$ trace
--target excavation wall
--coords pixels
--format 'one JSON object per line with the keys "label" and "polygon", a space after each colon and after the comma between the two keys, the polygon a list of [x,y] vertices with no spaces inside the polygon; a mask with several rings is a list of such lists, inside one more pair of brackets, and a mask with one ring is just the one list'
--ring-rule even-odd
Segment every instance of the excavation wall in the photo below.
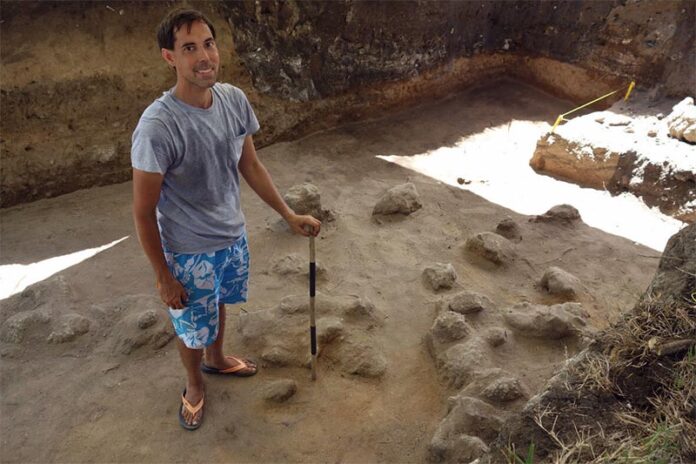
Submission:
{"label": "excavation wall", "polygon": [[695,3],[690,1],[584,1],[572,2],[531,1],[445,2],[306,2],[288,1],[200,2],[3,2],[1,13],[0,146],[2,157],[0,206],[8,206],[87,187],[124,181],[130,177],[129,151],[131,133],[143,109],[175,81],[158,52],[153,32],[161,17],[172,7],[187,4],[203,10],[214,21],[223,53],[221,79],[236,84],[248,94],[263,125],[256,144],[293,139],[318,129],[379,114],[387,109],[445,95],[482,80],[510,74],[577,101],[595,96],[635,78],[642,88],[656,88],[656,96],[696,94],[694,44]]}

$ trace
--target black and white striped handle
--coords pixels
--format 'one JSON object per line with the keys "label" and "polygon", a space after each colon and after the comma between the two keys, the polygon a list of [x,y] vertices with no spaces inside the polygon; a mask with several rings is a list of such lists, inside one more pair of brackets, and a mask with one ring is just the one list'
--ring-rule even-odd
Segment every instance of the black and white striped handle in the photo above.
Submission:
{"label": "black and white striped handle", "polygon": [[315,311],[316,276],[315,249],[315,240],[314,236],[309,236],[309,243],[310,260],[309,269],[309,291],[310,301],[309,305],[310,313],[310,338],[311,360],[311,373],[312,381],[316,379],[317,344],[316,330]]}

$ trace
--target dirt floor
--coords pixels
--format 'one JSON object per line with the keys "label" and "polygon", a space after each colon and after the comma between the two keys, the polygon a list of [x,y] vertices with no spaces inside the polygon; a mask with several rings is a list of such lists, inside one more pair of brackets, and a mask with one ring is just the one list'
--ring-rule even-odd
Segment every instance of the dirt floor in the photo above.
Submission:
{"label": "dirt floor", "polygon": [[[131,183],[100,187],[2,210],[2,264],[27,264],[105,244],[126,236],[127,240],[2,302],[2,320],[6,326],[9,315],[41,310],[46,317],[27,325],[21,341],[1,341],[0,387],[2,391],[0,425],[2,462],[423,462],[433,433],[445,414],[447,397],[454,393],[441,379],[422,340],[433,323],[437,299],[463,289],[484,293],[501,309],[519,302],[552,303],[535,285],[549,265],[560,266],[580,278],[587,290],[581,300],[593,328],[604,327],[636,302],[657,268],[659,252],[581,224],[572,226],[538,223],[469,193],[376,158],[380,155],[406,156],[453,144],[461,138],[515,119],[551,121],[570,104],[524,86],[481,88],[404,112],[267,147],[259,152],[281,191],[307,180],[320,187],[323,207],[333,210],[337,220],[325,224],[317,246],[317,260],[327,271],[317,291],[334,296],[356,295],[370,299],[385,321],[372,335],[388,364],[385,376],[371,379],[348,375],[319,358],[318,381],[310,382],[308,369],[264,367],[256,377],[246,379],[208,378],[204,424],[195,434],[183,431],[175,419],[184,378],[173,341],[156,350],[149,342],[138,348],[126,321],[156,304],[152,271],[137,241],[130,216]],[[271,269],[278,260],[293,253],[306,256],[307,240],[291,235],[278,225],[278,217],[244,186],[243,196],[252,260],[249,304],[230,308],[225,343],[229,351],[259,357],[242,345],[237,331],[241,314],[274,308],[287,295],[306,295],[308,285],[302,275],[281,277]],[[495,354],[495,364],[517,376],[532,395],[578,347],[575,343],[513,337]],[[523,238],[516,250],[524,259],[508,269],[494,270],[467,260],[462,248],[468,236],[493,229],[508,215],[519,224]],[[410,216],[373,220],[371,210],[384,190],[407,181],[415,183],[424,207]],[[452,263],[459,277],[453,290],[436,293],[422,283],[423,268],[436,262]],[[90,319],[89,331],[70,342],[47,343],[52,326],[69,312]],[[282,377],[296,380],[298,392],[284,404],[269,404],[260,397],[265,382]],[[504,412],[522,408],[523,400],[507,405]],[[489,319],[483,317],[476,322],[476,330],[486,328]],[[132,347],[130,354],[122,354],[124,342]]]}

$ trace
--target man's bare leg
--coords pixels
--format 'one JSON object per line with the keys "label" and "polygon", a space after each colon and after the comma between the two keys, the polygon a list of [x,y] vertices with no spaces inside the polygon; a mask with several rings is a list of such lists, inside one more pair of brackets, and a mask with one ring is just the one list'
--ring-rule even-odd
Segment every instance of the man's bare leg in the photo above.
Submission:
{"label": "man's bare leg", "polygon": [[[219,369],[226,369],[238,365],[238,362],[229,358],[225,358],[223,351],[224,334],[226,323],[226,312],[225,305],[221,303],[219,306],[219,326],[218,335],[214,343],[205,348],[205,362],[207,366]],[[249,366],[249,369],[244,369],[239,372],[253,371],[256,369],[256,365],[252,362],[246,361]]]}
{"label": "man's bare leg", "polygon": [[[199,349],[189,349],[177,336],[177,345],[182,363],[186,369],[187,377],[187,381],[185,398],[191,405],[195,406],[200,402],[204,395],[204,381],[200,370],[203,350]],[[194,425],[200,422],[202,415],[202,409],[194,415],[190,414],[182,404],[182,410],[183,416],[187,424]]]}

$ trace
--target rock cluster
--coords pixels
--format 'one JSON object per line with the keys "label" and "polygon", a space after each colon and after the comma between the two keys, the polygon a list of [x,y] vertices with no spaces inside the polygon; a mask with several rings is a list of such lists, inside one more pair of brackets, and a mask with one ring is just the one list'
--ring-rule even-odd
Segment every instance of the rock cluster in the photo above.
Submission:
{"label": "rock cluster", "polygon": [[65,345],[64,349],[99,350],[105,351],[107,355],[129,355],[137,349],[146,346],[156,349],[164,347],[175,336],[170,322],[161,302],[151,295],[129,295],[117,298],[106,304],[94,305],[79,312],[69,287],[60,276],[40,283],[7,300],[6,305],[10,312],[0,324],[0,341],[12,345],[17,349],[22,350],[32,346],[36,348],[38,343],[61,344]]}
{"label": "rock cluster", "polygon": [[[523,302],[499,308],[488,295],[468,290],[464,290],[446,296],[437,302],[437,314],[424,341],[444,382],[459,393],[449,399],[448,413],[436,430],[428,449],[429,460],[435,462],[469,462],[487,452],[489,442],[495,438],[511,408],[507,405],[528,398],[529,392],[522,379],[498,366],[499,353],[509,353],[528,343],[525,339],[534,338],[552,341],[567,338],[581,340],[588,330],[586,320],[589,316],[580,303],[574,302],[546,305]],[[464,248],[468,256],[493,264],[492,271],[504,266],[513,269],[519,255],[513,240],[521,241],[520,227],[508,217],[499,223],[495,233],[483,232],[473,234],[466,242]],[[577,299],[584,288],[579,279],[563,269],[550,267],[539,281],[530,283],[530,288],[537,283],[540,291],[566,301]],[[553,223],[566,226],[580,220],[577,210],[570,205],[560,205],[535,218],[536,222]],[[429,268],[430,282],[440,282],[432,276],[445,275],[445,265]],[[441,289],[439,285],[431,283],[433,291]],[[486,321],[484,330],[481,321]]]}
{"label": "rock cluster", "polygon": [[[317,321],[318,354],[322,361],[335,366],[347,374],[365,377],[380,377],[386,372],[387,363],[374,336],[372,329],[382,326],[382,317],[372,303],[366,298],[352,295],[341,297],[317,294],[315,302]],[[308,338],[309,304],[307,295],[291,295],[282,299],[275,308],[244,314],[240,318],[238,329],[242,340],[251,350],[260,353],[262,363],[267,366],[284,367],[308,367],[311,358]]]}

